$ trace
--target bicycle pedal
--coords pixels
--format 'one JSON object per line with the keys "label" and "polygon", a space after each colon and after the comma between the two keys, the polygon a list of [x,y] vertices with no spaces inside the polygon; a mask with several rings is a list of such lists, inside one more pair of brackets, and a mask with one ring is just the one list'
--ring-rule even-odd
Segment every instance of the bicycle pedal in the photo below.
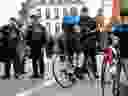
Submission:
{"label": "bicycle pedal", "polygon": [[77,79],[73,76],[69,76],[69,80],[73,83],[76,83]]}

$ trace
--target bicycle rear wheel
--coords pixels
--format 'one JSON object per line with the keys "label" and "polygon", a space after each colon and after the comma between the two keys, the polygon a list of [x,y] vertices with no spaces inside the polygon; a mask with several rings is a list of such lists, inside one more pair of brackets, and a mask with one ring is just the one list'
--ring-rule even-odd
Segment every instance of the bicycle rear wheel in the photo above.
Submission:
{"label": "bicycle rear wheel", "polygon": [[115,73],[117,73],[113,81],[112,90],[112,92],[113,96],[120,96],[120,77],[121,69],[121,65],[119,64],[117,64],[117,72]]}
{"label": "bicycle rear wheel", "polygon": [[105,73],[106,65],[103,61],[101,72],[101,84],[102,92],[102,96],[104,96],[104,92],[105,84]]}
{"label": "bicycle rear wheel", "polygon": [[[68,64],[68,61],[67,63],[60,60],[55,60],[54,64],[53,62],[52,72],[53,70],[53,75],[57,83],[63,88],[68,88],[72,87],[76,80],[75,75],[73,73],[73,69],[68,67],[71,67],[71,64]],[[57,57],[56,59],[58,59]]]}

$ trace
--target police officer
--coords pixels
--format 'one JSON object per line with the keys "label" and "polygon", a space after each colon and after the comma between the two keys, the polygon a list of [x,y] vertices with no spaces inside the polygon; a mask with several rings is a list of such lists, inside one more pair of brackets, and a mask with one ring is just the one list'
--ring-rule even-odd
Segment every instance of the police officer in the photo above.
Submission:
{"label": "police officer", "polygon": [[1,30],[0,31],[0,32],[3,36],[0,41],[2,42],[0,43],[4,45],[1,45],[1,50],[0,50],[2,54],[1,53],[1,58],[2,56],[3,60],[6,60],[7,65],[6,63],[4,69],[5,71],[5,75],[1,77],[4,79],[9,78],[10,76],[11,61],[13,60],[13,63],[15,74],[14,73],[15,78],[18,78],[18,74],[20,74],[20,67],[18,57],[16,50],[17,45],[18,41],[18,35],[19,31],[17,27],[16,29],[16,19],[12,17],[11,17],[9,21],[9,24],[7,25],[2,26]]}
{"label": "police officer", "polygon": [[[8,59],[8,53],[7,55],[8,51],[7,53],[8,49],[7,42],[8,34],[7,30],[9,29],[9,25],[3,25],[5,26],[1,26],[0,31],[0,61],[4,62],[6,65],[7,66],[7,65],[10,66],[10,63]],[[6,79],[10,77],[10,74],[8,69],[9,68],[5,67],[5,75],[0,78],[5,79]]]}
{"label": "police officer", "polygon": [[[45,27],[42,26],[39,21],[40,20],[40,16],[37,15],[39,14],[34,14],[30,16],[31,22],[30,26],[29,24],[26,31],[25,41],[26,39],[27,43],[31,48],[32,56],[31,54],[32,60],[33,72],[33,76],[32,74],[31,78],[39,78],[40,76],[43,77],[44,75],[44,65],[43,56],[41,50],[42,47],[44,47],[48,40],[48,35],[47,35]],[[40,72],[38,75],[38,66],[39,65]],[[39,64],[37,64],[37,61],[39,61]]]}

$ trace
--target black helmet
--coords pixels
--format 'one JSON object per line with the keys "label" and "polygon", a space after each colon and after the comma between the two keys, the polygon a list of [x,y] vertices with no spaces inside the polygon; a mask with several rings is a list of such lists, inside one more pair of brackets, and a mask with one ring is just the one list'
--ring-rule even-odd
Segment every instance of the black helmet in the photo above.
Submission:
{"label": "black helmet", "polygon": [[82,6],[81,12],[88,12],[88,9],[85,5],[83,8]]}
{"label": "black helmet", "polygon": [[17,21],[15,17],[12,17],[8,20],[16,22]]}
{"label": "black helmet", "polygon": [[103,8],[99,8],[98,11],[98,15],[103,15],[103,10],[104,12]]}
{"label": "black helmet", "polygon": [[103,12],[103,8],[99,8],[98,11],[99,12]]}

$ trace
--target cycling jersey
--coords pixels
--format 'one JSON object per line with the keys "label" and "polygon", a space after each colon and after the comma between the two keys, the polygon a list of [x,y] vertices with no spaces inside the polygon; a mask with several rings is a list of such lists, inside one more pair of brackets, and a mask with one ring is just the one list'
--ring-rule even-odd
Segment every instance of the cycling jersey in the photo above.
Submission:
{"label": "cycling jersey", "polygon": [[112,32],[128,32],[128,24],[113,24],[112,27]]}
{"label": "cycling jersey", "polygon": [[127,42],[128,40],[128,32],[123,32],[119,34],[120,38],[120,57],[123,57],[128,58],[128,52],[127,54],[128,50]]}
{"label": "cycling jersey", "polygon": [[104,63],[107,64],[112,64],[112,48],[104,48]]}
{"label": "cycling jersey", "polygon": [[74,26],[78,25],[76,26],[79,26],[80,18],[79,16],[64,16],[63,21],[62,28],[64,31],[65,44],[64,47],[65,45],[65,50],[67,53],[72,55],[74,49],[74,51],[75,51],[79,49],[80,45],[78,44],[80,44],[79,37],[79,32],[75,32],[74,27]]}
{"label": "cycling jersey", "polygon": [[75,25],[73,24],[79,25],[80,20],[80,16],[64,16],[63,22],[64,24],[68,24],[68,25],[70,24],[73,25],[71,24]]}

